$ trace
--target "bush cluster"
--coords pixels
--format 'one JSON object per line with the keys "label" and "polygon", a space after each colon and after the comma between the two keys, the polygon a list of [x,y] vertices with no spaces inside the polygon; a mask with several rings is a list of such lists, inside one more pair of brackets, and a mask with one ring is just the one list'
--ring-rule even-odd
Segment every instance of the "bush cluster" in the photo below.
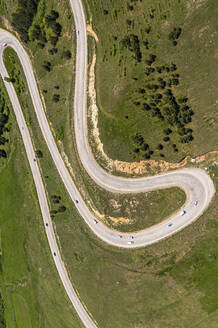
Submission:
{"label": "bush cluster", "polygon": [[20,35],[20,36],[24,42],[28,42],[29,40],[28,30],[32,24],[33,19],[37,11],[37,7],[39,2],[39,0],[18,0],[17,8],[16,12],[12,14],[12,26],[17,30]]}
{"label": "bush cluster", "polygon": [[[39,43],[41,48],[42,48],[44,44],[49,40],[53,47],[55,47],[58,41],[58,39],[61,35],[62,30],[62,26],[61,25],[57,20],[59,18],[59,14],[56,10],[51,10],[49,14],[45,16],[45,24],[41,24],[41,25],[36,24],[32,27],[31,32],[31,39],[40,41]],[[51,49],[52,53],[53,54],[57,52],[56,48]],[[51,29],[52,33],[46,33],[46,29],[47,30]]]}
{"label": "bush cluster", "polygon": [[140,48],[140,44],[138,36],[133,34],[131,34],[127,36],[120,41],[121,47],[125,47],[129,49],[130,51],[134,53],[134,58],[137,62],[141,62],[142,56],[142,54]]}
{"label": "bush cluster", "polygon": [[[51,217],[54,218],[55,216],[55,214],[60,213],[62,213],[66,211],[68,209],[63,205],[59,205],[57,209],[54,209],[50,211]],[[56,195],[52,195],[51,198],[52,202],[55,204],[59,204],[61,200],[61,196]]]}
{"label": "bush cluster", "polygon": [[173,29],[174,30],[170,32],[168,37],[171,42],[172,40],[172,44],[175,46],[177,45],[177,41],[181,34],[182,30],[180,27],[176,27]]}
{"label": "bush cluster", "polygon": [[[7,126],[8,121],[9,117],[9,109],[6,103],[6,100],[3,92],[1,88],[0,91],[0,145],[3,146],[8,142],[8,139],[7,139],[3,136],[4,132],[8,132],[9,130],[9,128]],[[1,157],[5,158],[7,157],[7,153],[6,153],[5,149],[0,149],[0,159]]]}

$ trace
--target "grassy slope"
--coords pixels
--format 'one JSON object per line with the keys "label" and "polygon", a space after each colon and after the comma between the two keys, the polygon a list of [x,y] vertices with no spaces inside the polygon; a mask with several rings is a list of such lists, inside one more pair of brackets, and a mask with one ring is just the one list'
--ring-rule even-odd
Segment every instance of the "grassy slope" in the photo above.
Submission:
{"label": "grassy slope", "polygon": [[[216,278],[217,266],[216,254],[218,249],[215,240],[217,233],[217,195],[210,209],[205,216],[200,219],[194,224],[175,236],[154,246],[141,250],[126,252],[110,248],[100,242],[92,235],[69,203],[66,195],[57,176],[53,176],[55,171],[49,157],[45,154],[43,159],[46,166],[44,172],[50,177],[46,182],[52,186],[47,186],[49,193],[60,193],[68,209],[66,213],[57,215],[55,221],[63,252],[66,261],[74,283],[78,290],[82,299],[98,322],[101,327],[124,327],[128,321],[128,327],[186,327],[191,325],[202,328],[207,327],[216,328],[218,315],[217,311],[218,307]],[[201,257],[206,258],[209,262],[199,261],[198,253],[201,252]],[[209,307],[214,311],[206,314]],[[216,176],[216,185],[218,172],[214,172]],[[203,275],[204,280],[199,281]],[[53,190],[52,184],[56,186]]]}
{"label": "grassy slope", "polygon": [[[121,328],[126,325],[128,319],[128,327],[188,327],[191,321],[193,327],[197,326],[201,328],[216,327],[218,312],[217,284],[216,280],[217,264],[216,254],[218,250],[216,242],[217,226],[217,194],[209,211],[194,224],[175,236],[153,246],[144,249],[132,251],[124,251],[109,247],[100,241],[91,233],[77,213],[67,195],[57,174],[50,157],[43,145],[39,131],[32,122],[31,126],[34,132],[36,147],[42,149],[44,155],[40,162],[43,172],[43,176],[49,176],[45,180],[47,193],[61,195],[62,202],[67,208],[66,212],[55,216],[54,220],[63,255],[74,285],[78,291],[82,300],[98,323],[100,327],[116,327]],[[213,169],[215,183],[218,184],[218,171]],[[210,244],[210,248],[204,246]]]}
{"label": "grassy slope", "polygon": [[[144,194],[130,194],[126,195],[116,194],[104,191],[93,183],[84,171],[82,171],[83,176],[81,176],[81,172],[74,161],[75,174],[77,183],[81,188],[81,178],[83,179],[84,187],[88,189],[88,192],[92,202],[101,214],[105,214],[106,216],[104,222],[110,226],[121,231],[134,231],[145,228],[161,221],[179,208],[185,202],[185,195],[183,191],[177,188],[156,191]],[[37,136],[36,143],[36,149],[38,148],[42,149],[43,144],[43,153],[47,152],[47,149],[43,143],[39,141],[42,137],[38,127],[35,114],[33,110],[27,110],[33,107],[32,106],[27,89],[27,84],[21,81],[24,80],[22,70],[16,55],[12,49],[8,48],[5,51],[4,55],[6,66],[12,77],[16,78],[16,76],[20,77],[20,82],[16,82],[15,85],[17,89],[22,90],[21,93],[23,102],[24,114],[25,112],[27,122],[29,122],[33,132],[33,137]],[[115,224],[109,217],[111,216],[116,218],[120,217],[124,217],[130,220],[128,224]],[[16,62],[16,67],[17,67],[13,73],[14,62]],[[48,111],[52,109],[48,102]],[[63,120],[67,120],[67,118],[63,116]],[[57,118],[54,122],[58,124]],[[49,117],[53,122],[54,118]],[[49,73],[46,78],[49,79]],[[169,205],[166,207],[166,203]]]}
{"label": "grassy slope", "polygon": [[34,186],[21,139],[18,132],[15,122],[15,118],[12,113],[13,119],[12,138],[12,152],[7,165],[2,171],[0,177],[0,197],[2,198],[0,216],[2,258],[1,256],[2,271],[0,277],[1,287],[5,308],[5,316],[7,327],[75,327],[80,327],[80,323],[77,318],[71,306],[59,280],[50,252],[45,234]]}
{"label": "grassy slope", "polygon": [[[217,76],[216,72],[218,44],[216,29],[216,19],[218,11],[218,4],[212,0],[199,1],[194,4],[187,0],[177,1],[166,0],[162,1],[111,2],[104,0],[97,0],[93,1],[85,0],[89,5],[94,29],[98,36],[96,77],[99,112],[99,119],[100,137],[104,145],[104,150],[111,158],[129,161],[143,158],[143,151],[138,154],[130,153],[135,146],[131,137],[136,133],[141,133],[147,143],[154,152],[151,158],[160,158],[160,153],[164,154],[166,160],[178,161],[188,154],[194,156],[217,148],[216,136],[217,126],[217,105],[216,100]],[[176,94],[189,97],[188,103],[193,108],[194,114],[192,123],[187,126],[193,129],[194,142],[183,146],[179,141],[178,135],[174,133],[170,136],[172,141],[168,143],[163,142],[163,129],[167,125],[156,118],[152,118],[148,113],[133,105],[132,100],[141,100],[136,89],[145,87],[146,79],[144,72],[146,65],[144,61],[150,53],[157,55],[156,63],[159,65],[172,62],[176,64],[178,68],[176,72],[180,74],[180,85],[174,89]],[[142,62],[137,64],[128,50],[120,50],[119,41],[132,32],[139,36],[142,55]],[[182,27],[182,34],[178,41],[178,45],[174,47],[168,39],[169,32],[175,27]],[[164,150],[160,152],[154,149],[160,141],[164,146]],[[146,38],[149,42],[149,50],[146,50],[142,43]],[[179,152],[175,153],[172,147],[173,142],[177,144]],[[125,8],[127,3],[133,5],[134,10],[130,11]],[[145,31],[146,26],[151,26],[151,31],[148,35]],[[153,19],[149,17],[152,7],[155,11]],[[133,21],[131,27],[127,27],[126,19]],[[113,18],[115,8],[117,12],[117,18]],[[108,10],[108,14],[104,15],[103,9]],[[138,81],[132,80],[134,76],[138,77]],[[203,138],[207,134],[207,143]],[[165,74],[157,75],[165,78]],[[161,18],[165,14],[166,18]]]}
{"label": "grassy slope", "polygon": [[[154,246],[145,249],[134,251],[123,251],[111,248],[96,239],[83,222],[70,202],[57,174],[50,157],[42,144],[41,148],[44,155],[40,162],[43,174],[49,177],[45,179],[46,189],[49,195],[56,194],[61,196],[62,202],[68,209],[65,213],[57,214],[54,220],[63,255],[74,285],[78,291],[82,300],[101,327],[124,327],[127,319],[129,327],[155,327],[187,327],[190,322],[201,327],[216,327],[218,303],[216,288],[216,257],[217,247],[215,241],[210,248],[204,246],[216,237],[216,232],[216,198],[207,216],[203,217],[191,226],[175,236]],[[212,263],[200,261],[198,255],[201,251],[202,257],[208,258]],[[205,279],[198,283],[202,276],[203,272],[205,277],[211,277],[214,279]],[[35,140],[37,147],[42,140]],[[217,182],[218,172],[214,170]],[[212,308],[209,313],[207,311]]]}
{"label": "grassy slope", "polygon": [[[68,209],[68,215],[64,214],[55,218],[56,229],[61,246],[63,255],[74,284],[79,292],[81,298],[93,316],[97,321],[100,327],[124,327],[128,320],[128,327],[204,327],[215,327],[218,316],[217,282],[216,275],[218,262],[217,257],[218,248],[217,243],[217,195],[209,211],[195,223],[175,236],[153,246],[138,250],[130,251],[124,251],[107,246],[93,236],[80,218],[76,214],[70,203],[65,203]],[[215,170],[216,182],[218,182],[218,170]]]}

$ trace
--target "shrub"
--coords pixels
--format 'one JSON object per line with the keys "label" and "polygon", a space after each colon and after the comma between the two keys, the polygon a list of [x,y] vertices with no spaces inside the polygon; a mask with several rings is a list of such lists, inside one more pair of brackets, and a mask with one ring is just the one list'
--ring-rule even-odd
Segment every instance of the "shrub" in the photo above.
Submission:
{"label": "shrub", "polygon": [[148,25],[145,29],[145,31],[148,35],[150,33],[151,29],[150,25],[149,27]]}
{"label": "shrub", "polygon": [[36,150],[36,155],[38,158],[42,158],[43,156],[43,154],[41,150]]}
{"label": "shrub", "polygon": [[141,62],[142,55],[141,52],[140,47],[140,43],[137,35],[131,34],[130,34],[120,41],[121,48],[122,47],[128,48],[132,53],[133,51],[135,55],[134,57],[137,62]]}
{"label": "shrub", "polygon": [[179,26],[179,28],[177,27],[178,28],[174,28],[172,32],[170,32],[168,38],[170,39],[168,40],[174,41],[180,37],[182,30]]}
{"label": "shrub", "polygon": [[5,150],[4,149],[0,149],[0,158],[7,158],[7,155]]}
{"label": "shrub", "polygon": [[164,132],[167,136],[168,135],[172,133],[172,130],[169,128],[168,128],[164,130]]}
{"label": "shrub", "polygon": [[58,41],[58,37],[56,36],[50,36],[50,38],[49,39],[51,44],[55,47]]}
{"label": "shrub", "polygon": [[58,51],[58,49],[56,48],[52,48],[48,50],[49,54],[53,55],[57,53]]}
{"label": "shrub", "polygon": [[167,136],[163,138],[164,143],[165,142],[167,142],[171,139]]}
{"label": "shrub", "polygon": [[142,135],[138,133],[134,136],[133,135],[133,139],[134,143],[135,143],[141,146],[144,142],[144,139]]}
{"label": "shrub", "polygon": [[57,19],[59,18],[59,13],[57,11],[53,10],[51,10],[50,14],[45,16],[45,21],[48,26]]}
{"label": "shrub", "polygon": [[132,11],[134,10],[134,7],[131,5],[127,3],[127,10]]}
{"label": "shrub", "polygon": [[44,69],[48,71],[49,73],[51,70],[51,63],[48,61],[44,61],[43,65],[42,65]]}
{"label": "shrub", "polygon": [[148,51],[149,48],[149,44],[148,40],[144,40],[146,41],[143,41],[143,44]]}
{"label": "shrub", "polygon": [[3,145],[8,142],[8,139],[4,138],[6,137],[0,136],[0,145]]}
{"label": "shrub", "polygon": [[151,154],[148,153],[144,154],[144,158],[148,160],[149,158],[150,160],[150,155]]}
{"label": "shrub", "polygon": [[15,79],[13,78],[8,77],[4,77],[4,79],[6,82],[10,82],[14,83],[15,81]]}
{"label": "shrub", "polygon": [[145,151],[149,149],[149,145],[146,143],[144,143],[142,147],[142,151],[143,150]]}
{"label": "shrub", "polygon": [[161,150],[165,147],[161,144],[158,144],[157,149],[159,150]]}
{"label": "shrub", "polygon": [[60,36],[62,31],[62,27],[60,23],[56,22],[53,22],[51,26],[54,33],[58,38]]}
{"label": "shrub", "polygon": [[143,103],[143,108],[141,109],[148,111],[152,108],[146,103]]}
{"label": "shrub", "polygon": [[45,47],[45,44],[40,42],[36,44],[38,45],[38,47],[42,49]]}
{"label": "shrub", "polygon": [[63,205],[58,208],[58,212],[61,212],[59,213],[64,212],[66,211],[66,207]]}
{"label": "shrub", "polygon": [[54,94],[52,100],[57,103],[57,101],[58,103],[60,99],[60,95],[58,94]]}
{"label": "shrub", "polygon": [[51,209],[50,214],[54,214],[53,215],[58,213],[58,211],[56,210],[52,210]]}
{"label": "shrub", "polygon": [[69,60],[70,58],[71,60],[72,55],[70,50],[67,50],[63,52],[63,57]]}
{"label": "shrub", "polygon": [[156,70],[152,67],[146,67],[145,70],[145,74],[148,76]]}

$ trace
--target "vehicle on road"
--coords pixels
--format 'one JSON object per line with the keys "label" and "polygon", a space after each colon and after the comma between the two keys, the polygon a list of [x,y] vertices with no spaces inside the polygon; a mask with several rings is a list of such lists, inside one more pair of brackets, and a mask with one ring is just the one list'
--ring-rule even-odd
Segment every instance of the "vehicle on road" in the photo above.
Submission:
{"label": "vehicle on road", "polygon": [[197,199],[194,203],[195,207],[196,205],[197,207],[198,203]]}
{"label": "vehicle on road", "polygon": [[180,216],[182,216],[186,214],[186,212],[187,211],[183,210],[180,212]]}
{"label": "vehicle on road", "polygon": [[77,205],[79,202],[77,199],[76,201]]}
{"label": "vehicle on road", "polygon": [[129,245],[134,244],[134,241],[128,241],[127,244]]}
{"label": "vehicle on road", "polygon": [[95,219],[93,219],[94,224],[97,224],[99,222]]}
{"label": "vehicle on road", "polygon": [[170,227],[174,224],[170,223],[169,222],[168,227]]}
{"label": "vehicle on road", "polygon": [[2,46],[5,47],[7,46],[7,43],[3,43]]}
{"label": "vehicle on road", "polygon": [[46,226],[48,226],[48,223],[46,223]]}
{"label": "vehicle on road", "polygon": [[54,252],[54,256],[56,256],[56,252]]}
{"label": "vehicle on road", "polygon": [[35,157],[33,160],[36,162],[36,161]]}

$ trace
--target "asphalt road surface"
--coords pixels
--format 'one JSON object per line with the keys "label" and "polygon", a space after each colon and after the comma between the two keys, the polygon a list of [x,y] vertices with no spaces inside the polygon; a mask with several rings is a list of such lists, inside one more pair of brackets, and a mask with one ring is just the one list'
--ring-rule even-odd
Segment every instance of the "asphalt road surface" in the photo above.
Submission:
{"label": "asphalt road surface", "polygon": [[[29,57],[20,43],[13,35],[4,30],[0,30],[0,72],[3,78],[8,75],[4,66],[2,55],[5,48],[3,44],[10,46],[15,50],[21,62],[28,85],[33,104],[42,133],[61,178],[68,192],[78,211],[93,232],[104,241],[114,246],[126,248],[142,247],[151,244],[169,236],[182,229],[200,216],[207,207],[215,191],[213,183],[209,176],[201,169],[184,169],[153,177],[134,179],[128,179],[112,176],[99,167],[92,156],[87,139],[86,108],[86,87],[87,65],[87,48],[86,27],[83,9],[80,0],[70,0],[77,30],[77,49],[76,78],[74,104],[75,133],[79,156],[84,167],[95,182],[104,188],[116,192],[139,192],[174,186],[178,186],[184,189],[187,195],[187,200],[184,208],[185,214],[181,216],[178,212],[163,222],[148,229],[132,234],[121,234],[110,229],[96,220],[87,207],[80,195],[60,155],[44,111]],[[97,327],[85,310],[72,286],[59,252],[54,233],[43,183],[28,129],[12,83],[4,82],[14,110],[25,148],[36,187],[46,232],[50,248],[60,277],[67,293],[79,316],[86,327],[92,328]],[[197,201],[197,206],[193,203]]]}

